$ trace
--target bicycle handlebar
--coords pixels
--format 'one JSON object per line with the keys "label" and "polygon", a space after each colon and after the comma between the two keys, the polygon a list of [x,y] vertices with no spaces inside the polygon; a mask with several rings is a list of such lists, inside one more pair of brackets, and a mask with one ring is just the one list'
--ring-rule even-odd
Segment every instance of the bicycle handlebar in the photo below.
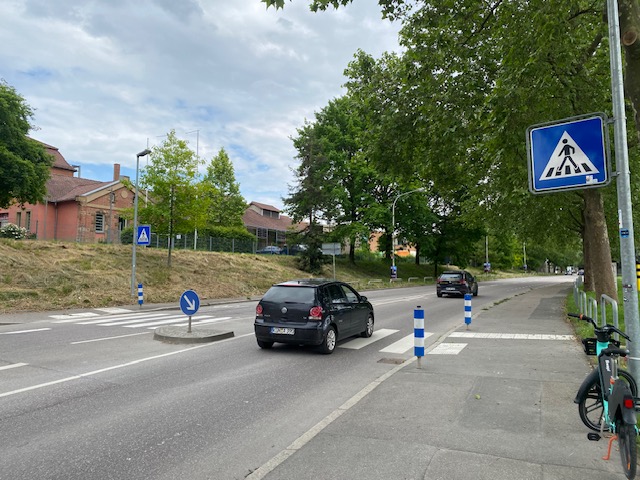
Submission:
{"label": "bicycle handlebar", "polygon": [[628,341],[631,341],[630,337],[619,329],[612,325],[606,324],[602,327],[598,327],[596,323],[592,318],[585,315],[581,314],[568,313],[568,316],[580,319],[592,324],[596,333],[606,333],[604,334],[618,333],[619,334]]}

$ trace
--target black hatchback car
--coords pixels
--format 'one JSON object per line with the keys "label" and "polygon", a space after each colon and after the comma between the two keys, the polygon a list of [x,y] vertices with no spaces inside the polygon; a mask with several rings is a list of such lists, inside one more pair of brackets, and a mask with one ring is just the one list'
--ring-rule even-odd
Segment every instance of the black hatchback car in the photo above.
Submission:
{"label": "black hatchback car", "polygon": [[466,294],[478,295],[478,283],[474,276],[464,270],[452,270],[443,272],[438,278],[436,282],[436,293],[438,297],[442,297],[443,294],[464,296]]}
{"label": "black hatchback car", "polygon": [[374,312],[371,303],[348,284],[339,281],[322,279],[305,279],[288,281],[274,285],[267,291],[256,307],[256,316],[254,326],[258,346],[264,349],[270,348],[276,343],[319,346],[322,352],[328,354],[333,352],[339,339],[357,335],[369,338],[374,332]]}

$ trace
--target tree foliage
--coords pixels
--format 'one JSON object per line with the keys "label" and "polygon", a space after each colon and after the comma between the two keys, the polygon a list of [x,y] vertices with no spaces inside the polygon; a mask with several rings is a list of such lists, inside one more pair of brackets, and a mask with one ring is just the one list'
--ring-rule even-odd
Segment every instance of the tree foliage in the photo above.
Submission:
{"label": "tree foliage", "polygon": [[33,116],[33,111],[22,96],[17,93],[15,89],[2,80],[0,84],[0,208],[6,208],[14,203],[22,204],[27,203],[35,204],[44,200],[46,193],[46,183],[49,177],[53,158],[47,154],[42,144],[26,137],[32,127],[30,120]]}
{"label": "tree foliage", "polygon": [[207,167],[207,172],[202,182],[203,195],[205,196],[207,213],[206,217],[207,225],[212,226],[237,227],[243,226],[242,217],[246,208],[246,202],[240,192],[240,188],[235,176],[234,167],[223,147]]}

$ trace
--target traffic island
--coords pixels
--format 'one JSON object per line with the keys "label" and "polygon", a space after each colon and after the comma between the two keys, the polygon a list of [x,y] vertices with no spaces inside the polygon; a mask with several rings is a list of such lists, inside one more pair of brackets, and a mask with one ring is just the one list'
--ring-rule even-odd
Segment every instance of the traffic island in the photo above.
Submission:
{"label": "traffic island", "polygon": [[234,331],[225,331],[208,328],[204,326],[194,326],[189,333],[187,328],[183,326],[166,326],[157,328],[154,332],[154,340],[158,340],[167,343],[203,343],[212,342],[234,337]]}

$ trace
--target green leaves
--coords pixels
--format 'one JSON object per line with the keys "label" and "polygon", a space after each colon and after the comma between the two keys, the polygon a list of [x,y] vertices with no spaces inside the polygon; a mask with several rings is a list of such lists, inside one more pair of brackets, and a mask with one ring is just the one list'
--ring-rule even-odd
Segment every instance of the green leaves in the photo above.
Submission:
{"label": "green leaves", "polygon": [[23,97],[4,81],[0,81],[0,208],[5,208],[14,203],[30,203],[34,204],[44,200],[46,193],[46,182],[49,177],[53,158],[47,154],[42,144],[27,137],[31,126],[29,121],[32,117],[32,110]]}

